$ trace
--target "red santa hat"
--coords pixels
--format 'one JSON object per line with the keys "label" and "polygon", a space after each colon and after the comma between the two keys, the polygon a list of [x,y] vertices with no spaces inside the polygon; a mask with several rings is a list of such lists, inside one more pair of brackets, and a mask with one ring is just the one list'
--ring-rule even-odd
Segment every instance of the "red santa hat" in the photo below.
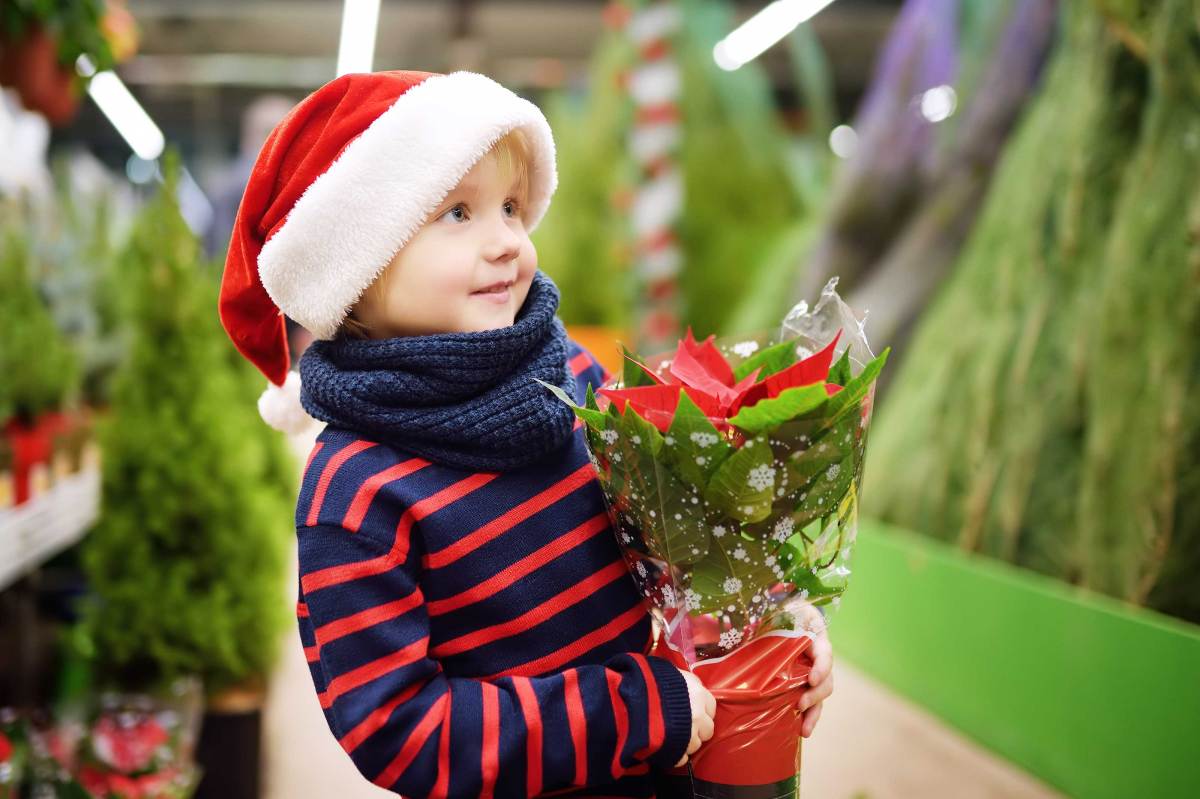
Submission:
{"label": "red santa hat", "polygon": [[344,74],[306,97],[275,127],[259,153],[237,213],[221,285],[218,313],[236,348],[268,378],[270,385],[258,404],[263,417],[275,428],[296,431],[309,420],[299,404],[299,376],[290,370],[284,314],[323,340],[333,337],[355,302],[463,177],[507,133],[522,128],[530,141],[529,192],[523,215],[528,232],[542,219],[557,184],[554,143],[549,125],[539,108],[484,75],[461,71],[448,74],[408,71]]}

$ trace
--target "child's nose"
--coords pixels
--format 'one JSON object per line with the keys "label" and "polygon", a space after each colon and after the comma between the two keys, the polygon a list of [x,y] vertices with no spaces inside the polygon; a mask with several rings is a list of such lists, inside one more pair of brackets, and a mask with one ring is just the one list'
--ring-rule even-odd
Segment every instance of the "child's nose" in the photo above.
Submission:
{"label": "child's nose", "polygon": [[512,228],[506,220],[501,219],[490,226],[489,237],[486,249],[486,258],[490,261],[502,265],[519,257],[522,242],[520,237]]}

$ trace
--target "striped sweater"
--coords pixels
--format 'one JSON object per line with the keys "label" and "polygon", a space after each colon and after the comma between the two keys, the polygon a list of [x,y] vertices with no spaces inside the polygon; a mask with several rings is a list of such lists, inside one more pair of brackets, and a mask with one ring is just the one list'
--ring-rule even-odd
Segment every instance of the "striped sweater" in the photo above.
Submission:
{"label": "striped sweater", "polygon": [[[690,706],[685,680],[670,663],[648,655],[651,621],[615,541],[579,424],[567,445],[541,463],[503,473],[475,473],[439,465],[368,440],[348,430],[326,427],[310,454],[296,510],[300,573],[297,614],[311,675],[329,727],[362,774],[380,786],[409,797],[654,796],[652,770],[672,765],[682,756],[691,734]],[[591,355],[572,341],[569,355],[581,398],[587,383],[600,384],[606,376]]]}

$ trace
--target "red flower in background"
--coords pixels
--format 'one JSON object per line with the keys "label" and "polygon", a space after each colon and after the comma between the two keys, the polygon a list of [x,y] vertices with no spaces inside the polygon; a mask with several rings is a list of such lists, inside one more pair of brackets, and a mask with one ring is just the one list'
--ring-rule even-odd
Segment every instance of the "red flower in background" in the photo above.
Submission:
{"label": "red flower in background", "polygon": [[[690,327],[670,363],[665,380],[641,364],[637,363],[655,384],[623,389],[600,389],[599,394],[613,402],[622,413],[630,406],[665,434],[670,426],[683,391],[719,429],[729,428],[728,420],[743,408],[752,406],[761,400],[776,398],[786,389],[817,384],[827,379],[840,333],[821,351],[757,382],[761,367],[736,382],[733,368],[713,343],[715,336],[711,335],[700,343],[696,343]],[[831,396],[842,388],[838,385],[825,383],[826,392]]]}
{"label": "red flower in background", "polygon": [[2,732],[0,732],[0,763],[6,762],[12,757],[13,751],[13,746],[9,738]]}
{"label": "red flower in background", "polygon": [[131,773],[146,769],[152,762],[158,748],[168,742],[169,738],[165,729],[155,719],[141,719],[134,723],[121,724],[113,716],[105,716],[97,720],[92,732],[94,750],[97,757],[104,763],[123,773]]}

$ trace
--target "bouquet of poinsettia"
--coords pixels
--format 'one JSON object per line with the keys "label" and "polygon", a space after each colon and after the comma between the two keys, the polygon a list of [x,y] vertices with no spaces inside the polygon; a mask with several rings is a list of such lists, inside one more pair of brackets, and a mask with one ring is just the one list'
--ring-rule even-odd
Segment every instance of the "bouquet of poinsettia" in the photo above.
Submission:
{"label": "bouquet of poinsettia", "polygon": [[855,533],[863,460],[875,382],[889,352],[872,358],[859,322],[836,294],[833,280],[811,313],[803,302],[785,320],[779,334],[697,342],[690,331],[673,354],[646,360],[626,352],[622,378],[588,394],[582,407],[558,390],[585,424],[590,449],[622,549],[639,586],[665,631],[663,653],[697,674],[719,701],[715,735],[690,761],[698,795],[795,796],[798,790],[799,738],[794,705],[807,683],[812,639],[825,621],[819,606],[836,605],[846,586]]}

